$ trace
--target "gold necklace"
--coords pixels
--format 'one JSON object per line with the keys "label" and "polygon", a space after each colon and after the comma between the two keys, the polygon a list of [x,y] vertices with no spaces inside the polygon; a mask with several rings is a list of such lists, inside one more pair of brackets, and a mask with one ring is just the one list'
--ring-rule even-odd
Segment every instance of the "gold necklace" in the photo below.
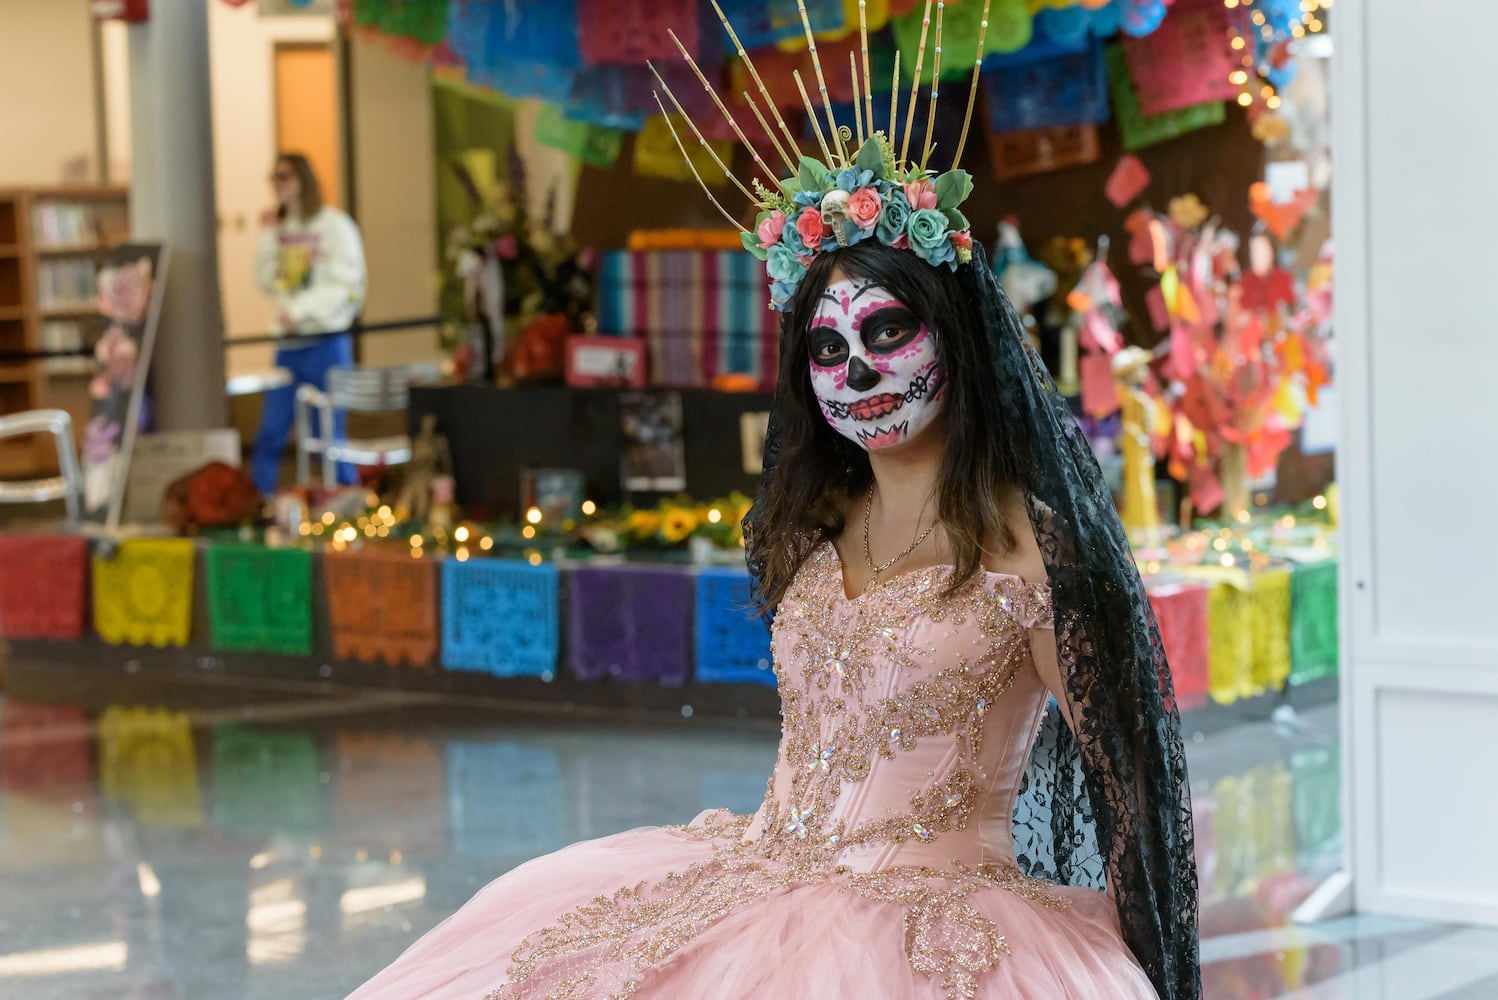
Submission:
{"label": "gold necklace", "polygon": [[867,567],[871,573],[871,577],[865,588],[866,592],[878,584],[880,575],[907,557],[925,541],[935,529],[938,519],[934,518],[928,526],[918,534],[912,543],[896,556],[882,564],[876,565],[871,556],[869,533],[874,489],[871,485],[865,508],[863,523],[863,553]]}

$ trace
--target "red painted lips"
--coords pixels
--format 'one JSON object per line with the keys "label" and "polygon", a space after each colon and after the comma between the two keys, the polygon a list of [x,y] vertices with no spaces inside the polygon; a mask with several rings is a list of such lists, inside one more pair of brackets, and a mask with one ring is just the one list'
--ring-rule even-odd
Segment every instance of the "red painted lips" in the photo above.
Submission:
{"label": "red painted lips", "polygon": [[898,394],[886,393],[859,400],[848,405],[848,413],[854,419],[860,421],[871,421],[883,418],[895,412],[904,404],[904,397]]}

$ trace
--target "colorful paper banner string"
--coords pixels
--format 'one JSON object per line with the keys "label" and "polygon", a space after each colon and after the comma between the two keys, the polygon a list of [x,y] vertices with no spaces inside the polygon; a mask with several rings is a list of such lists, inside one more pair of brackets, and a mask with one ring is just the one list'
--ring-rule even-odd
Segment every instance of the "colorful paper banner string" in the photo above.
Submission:
{"label": "colorful paper banner string", "polygon": [[[690,183],[694,175],[683,158],[671,131],[673,126],[680,137],[692,165],[709,186],[726,187],[727,179],[705,147],[693,140],[683,116],[672,114],[669,126],[666,117],[655,115],[646,118],[643,128],[635,139],[633,166],[637,174]],[[730,163],[733,153],[732,143],[712,140],[709,145],[720,162]]]}
{"label": "colorful paper banner string", "polygon": [[[458,856],[487,858],[530,857],[561,848],[569,839],[565,823],[569,812],[566,791],[570,783],[565,781],[556,752],[548,746],[504,741],[479,742],[451,740],[446,745],[446,786],[452,849]],[[494,793],[501,786],[506,790],[503,796]]]}
{"label": "colorful paper banner string", "polygon": [[[804,45],[804,32],[796,0],[720,0],[719,5],[733,26],[742,44],[749,49],[785,43],[794,47]],[[849,25],[856,25],[856,6],[852,20],[846,18],[846,0],[805,0],[808,18],[814,32],[822,37],[846,30]]]}
{"label": "colorful paper banner string", "polygon": [[1253,574],[1250,596],[1253,636],[1252,680],[1255,693],[1283,690],[1291,672],[1290,644],[1292,571],[1284,568],[1271,568]]}
{"label": "colorful paper banner string", "polygon": [[1125,150],[1133,151],[1170,140],[1195,130],[1222,124],[1227,120],[1223,102],[1209,102],[1158,115],[1145,115],[1140,108],[1129,72],[1127,60],[1120,45],[1115,44],[1106,47],[1106,58],[1115,115]]}
{"label": "colorful paper banner string", "polygon": [[93,594],[95,630],[107,643],[164,646],[186,646],[190,638],[195,553],[193,541],[183,539],[137,539],[123,542],[111,556],[95,555],[93,559]]}
{"label": "colorful paper banner string", "polygon": [[1141,111],[1144,115],[1157,115],[1208,102],[1234,100],[1239,88],[1228,79],[1236,66],[1236,59],[1229,45],[1229,18],[1238,12],[1229,12],[1219,0],[1192,4],[1178,0],[1174,9],[1153,33],[1141,38],[1124,37],[1121,41]]}
{"label": "colorful paper banner string", "polygon": [[1094,40],[1081,51],[1042,59],[1026,60],[1019,59],[986,65],[982,78],[991,130],[999,133],[1031,129],[1105,123],[1111,116],[1108,95],[1108,81],[1102,45]]}
{"label": "colorful paper banner string", "polygon": [[80,537],[57,535],[0,535],[0,565],[5,569],[0,575],[0,639],[72,639],[83,635],[86,619],[89,553],[87,541]]}
{"label": "colorful paper banner string", "polygon": [[639,65],[651,60],[675,60],[681,55],[667,32],[672,32],[694,59],[703,61],[699,43],[704,27],[715,33],[719,30],[715,18],[708,14],[711,24],[699,24],[699,6],[696,0],[577,0],[577,21],[582,59],[588,65]]}
{"label": "colorful paper banner string", "polygon": [[1208,588],[1197,584],[1150,587],[1149,598],[1154,611],[1169,664],[1177,703],[1181,710],[1198,708],[1206,704],[1209,690],[1209,671]]}
{"label": "colorful paper banner string", "polygon": [[105,711],[99,721],[100,761],[100,789],[103,796],[123,804],[140,824],[156,826],[201,827],[203,814],[191,725],[186,713],[157,709],[113,706]]}
{"label": "colorful paper banner string", "polygon": [[504,60],[519,59],[561,67],[576,68],[582,65],[577,0],[507,0],[503,3],[479,1],[452,3],[450,41],[455,54],[469,65],[489,66]]}
{"label": "colorful paper banner string", "polygon": [[213,812],[215,825],[227,831],[250,836],[277,834],[296,837],[320,835],[326,828],[316,744],[310,733],[272,730],[223,723],[212,728],[212,750],[214,787]]}
{"label": "colorful paper banner string", "polygon": [[1338,564],[1334,559],[1322,562],[1298,565],[1295,569],[1291,584],[1291,684],[1301,684],[1337,676],[1339,669],[1339,615]]}
{"label": "colorful paper banner string", "polygon": [[560,643],[559,575],[555,565],[532,566],[526,563],[506,560],[448,560],[442,568],[443,665],[449,669],[477,670],[503,677],[537,676],[549,679],[556,674]]}
{"label": "colorful paper banner string", "polygon": [[[357,27],[371,28],[388,35],[408,37],[427,45],[438,45],[448,34],[449,0],[351,0],[352,21]],[[458,4],[457,6],[477,6],[477,4]]]}
{"label": "colorful paper banner string", "polygon": [[313,645],[311,553],[301,549],[273,549],[262,546],[221,543],[210,546],[204,556],[212,644],[216,649],[227,650],[264,651],[287,654],[309,654]]}
{"label": "colorful paper banner string", "polygon": [[702,683],[754,683],[775,686],[777,682],[772,666],[769,631],[765,622],[754,616],[748,573],[737,569],[715,568],[699,572],[696,579],[695,625],[694,629],[696,680]]}
{"label": "colorful paper banner string", "polygon": [[[336,775],[332,790],[332,825],[330,849],[336,849],[341,857],[357,856],[361,851],[374,858],[411,860],[443,856],[448,848],[448,819],[443,756],[435,742],[423,736],[397,733],[340,731],[336,738]],[[399,810],[390,810],[390,802],[401,803]]]}
{"label": "colorful paper banner string", "polygon": [[691,665],[690,628],[682,625],[690,620],[693,602],[692,577],[680,569],[632,566],[628,567],[580,567],[571,574],[569,599],[569,659],[573,675],[585,681],[608,677],[627,682],[656,682],[666,685],[681,685],[687,680]]}
{"label": "colorful paper banner string", "polygon": [[342,658],[417,666],[429,666],[437,655],[439,639],[435,563],[397,551],[362,550],[324,554],[323,570],[335,656]]}
{"label": "colorful paper banner string", "polygon": [[1208,598],[1209,651],[1209,692],[1212,700],[1220,704],[1229,704],[1256,693],[1252,677],[1253,649],[1253,631],[1249,597],[1245,590],[1224,581],[1211,587]]}
{"label": "colorful paper banner string", "polygon": [[623,144],[623,134],[621,130],[602,127],[564,119],[561,106],[547,102],[542,105],[536,121],[535,139],[541,145],[560,150],[589,165],[605,169],[612,167],[616,163]]}
{"label": "colorful paper banner string", "polygon": [[567,100],[573,89],[578,71],[546,63],[523,60],[502,60],[484,65],[470,65],[466,71],[467,82],[497,91],[515,99],[533,98],[551,103],[561,104]]}

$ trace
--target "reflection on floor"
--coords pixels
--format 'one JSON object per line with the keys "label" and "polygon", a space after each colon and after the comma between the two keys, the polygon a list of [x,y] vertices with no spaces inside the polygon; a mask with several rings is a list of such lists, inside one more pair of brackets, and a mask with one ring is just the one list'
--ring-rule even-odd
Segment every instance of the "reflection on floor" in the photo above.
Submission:
{"label": "reflection on floor", "polygon": [[[6,698],[0,704],[0,996],[22,1000],[138,997],[231,1000],[342,997],[496,875],[541,852],[634,826],[687,820],[705,806],[755,809],[775,753],[775,732],[767,724],[696,720],[631,724],[576,721],[529,722],[388,692],[337,698],[246,689],[231,708],[121,707],[92,710]],[[1322,707],[1285,726],[1263,721],[1208,735],[1189,734],[1202,880],[1205,977],[1210,998],[1310,997],[1476,998],[1498,995],[1498,933],[1363,917],[1306,929],[1288,925],[1287,914],[1334,865],[1339,851],[1335,712]]]}

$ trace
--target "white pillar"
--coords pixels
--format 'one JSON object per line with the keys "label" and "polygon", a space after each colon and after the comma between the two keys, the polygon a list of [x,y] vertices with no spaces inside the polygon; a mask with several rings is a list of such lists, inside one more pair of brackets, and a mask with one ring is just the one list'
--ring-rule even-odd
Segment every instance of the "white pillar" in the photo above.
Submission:
{"label": "white pillar", "polygon": [[152,364],[153,405],[159,430],[216,428],[225,425],[224,354],[218,268],[206,0],[166,0],[152,4],[149,20],[129,27],[132,164],[131,213],[135,237],[144,242],[164,241],[170,256],[164,303]]}

